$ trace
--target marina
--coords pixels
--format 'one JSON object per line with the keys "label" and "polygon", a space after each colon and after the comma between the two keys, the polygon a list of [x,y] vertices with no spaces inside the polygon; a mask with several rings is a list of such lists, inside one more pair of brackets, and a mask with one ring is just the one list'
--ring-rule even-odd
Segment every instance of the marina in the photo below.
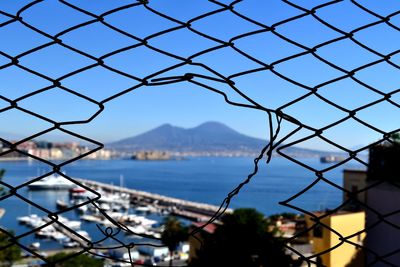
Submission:
{"label": "marina", "polygon": [[[218,210],[217,206],[170,197],[138,190],[82,179],[75,179],[80,183],[96,191],[101,197],[92,202],[87,199],[94,199],[95,195],[91,191],[72,183],[73,186],[58,186],[54,181],[60,179],[54,175],[41,180],[40,184],[28,188],[29,199],[33,193],[44,192],[57,195],[53,204],[57,211],[56,215],[41,216],[33,212],[29,206],[29,214],[17,217],[16,221],[21,225],[34,231],[34,237],[27,246],[34,251],[56,251],[62,249],[79,249],[86,248],[90,249],[92,245],[103,239],[98,234],[91,237],[95,233],[86,226],[95,226],[101,229],[114,228],[123,228],[123,233],[118,239],[122,241],[146,239],[147,243],[159,246],[163,227],[161,222],[165,216],[172,215],[184,220],[200,222],[208,221]],[[165,247],[139,246],[130,256],[136,260],[141,260],[149,257],[161,260],[169,258],[169,250]],[[129,260],[129,255],[125,251],[108,250],[107,247],[113,246],[112,242],[103,242],[95,247],[103,254],[116,259]],[[181,251],[182,259],[187,258],[188,249],[186,244],[185,252]],[[42,245],[47,243],[47,249],[42,249]],[[68,211],[72,208],[73,217]],[[231,208],[228,212],[232,212]]]}
{"label": "marina", "polygon": [[[78,181],[89,187],[109,193],[112,192],[119,192],[123,194],[129,195],[131,202],[138,206],[137,211],[150,211],[151,209],[163,212],[167,212],[177,216],[181,216],[194,221],[208,221],[212,216],[218,212],[219,208],[218,206],[185,200],[161,195],[138,190],[121,187],[84,179],[75,179]],[[102,196],[99,201],[101,201],[108,198]],[[233,209],[227,209],[226,212],[230,213]]]}
{"label": "marina", "polygon": [[[44,254],[42,255],[51,255],[55,253],[54,251],[62,251],[61,248],[66,249],[75,249],[78,251],[83,248],[91,249],[92,244],[96,244],[96,252],[116,260],[127,260],[131,257],[136,260],[144,260],[155,255],[160,261],[168,256],[168,249],[164,247],[155,249],[147,248],[141,248],[137,250],[132,250],[130,256],[125,250],[117,251],[108,248],[113,247],[117,244],[113,239],[109,240],[100,232],[110,228],[117,229],[119,225],[123,231],[117,238],[121,242],[131,242],[135,240],[146,240],[146,244],[151,244],[160,245],[161,234],[163,229],[161,223],[164,217],[156,214],[160,211],[154,207],[142,206],[137,206],[131,202],[131,196],[127,193],[120,190],[111,192],[107,191],[108,187],[103,186],[97,188],[101,193],[102,197],[93,204],[89,203],[85,205],[85,211],[79,210],[74,210],[72,214],[66,212],[65,216],[60,214],[56,215],[43,216],[33,213],[29,210],[29,215],[20,216],[16,218],[18,224],[27,228],[34,230],[34,238],[30,244],[26,244],[30,249]],[[57,213],[82,202],[84,198],[90,196],[90,192],[73,188],[66,192],[47,188],[48,193],[55,193],[59,196],[64,196],[63,200],[57,199],[54,204],[58,210]],[[42,244],[47,244],[47,248],[43,248]],[[108,204],[108,208],[104,208],[104,204]],[[65,199],[65,193],[69,195]],[[96,228],[98,228],[96,232],[92,230]],[[30,256],[28,252],[27,257]]]}

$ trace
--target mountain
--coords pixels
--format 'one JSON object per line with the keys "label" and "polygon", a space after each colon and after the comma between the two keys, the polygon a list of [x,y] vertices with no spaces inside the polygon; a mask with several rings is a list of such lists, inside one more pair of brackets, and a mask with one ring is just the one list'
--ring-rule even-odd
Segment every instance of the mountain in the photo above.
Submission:
{"label": "mountain", "polygon": [[[196,127],[187,129],[170,125],[171,124],[164,124],[156,128],[142,134],[117,141],[107,145],[108,148],[124,151],[153,150],[169,151],[174,152],[208,152],[212,153],[219,152],[258,152],[267,144],[266,140],[255,138],[242,134],[219,122],[206,122]],[[299,148],[289,148],[285,151],[298,154],[321,154],[317,151]]]}
{"label": "mountain", "polygon": [[215,122],[206,122],[196,127],[187,129],[166,124],[160,126],[154,129],[139,135],[121,140],[108,145],[109,148],[124,150],[157,150],[193,152],[206,151],[214,152],[219,151],[248,151],[259,150],[266,142],[262,140],[241,134],[221,123]]}

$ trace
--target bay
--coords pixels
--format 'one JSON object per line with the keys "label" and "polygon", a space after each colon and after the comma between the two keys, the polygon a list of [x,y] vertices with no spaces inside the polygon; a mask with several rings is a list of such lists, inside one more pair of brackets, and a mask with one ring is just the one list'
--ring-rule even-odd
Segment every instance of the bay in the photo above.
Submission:
{"label": "bay", "polygon": [[[154,161],[110,160],[106,161],[96,160],[81,160],[67,165],[61,169],[69,176],[94,180],[119,186],[121,174],[126,187],[189,200],[219,205],[229,192],[235,188],[238,184],[246,179],[249,174],[253,172],[254,166],[253,159],[248,157],[193,157],[185,160],[173,161]],[[284,158],[274,158],[269,164],[259,161],[259,171],[243,189],[239,195],[232,200],[232,208],[245,207],[253,207],[267,215],[290,210],[278,204],[278,202],[287,199],[304,188],[317,178],[314,173]],[[333,208],[340,204],[343,192],[321,181],[308,193],[299,198],[298,205],[308,210],[314,210],[322,208]],[[12,185],[18,185],[40,174],[50,171],[50,167],[38,162],[26,161],[0,162],[0,167],[6,170],[4,181]],[[356,165],[346,165],[339,167],[324,174],[327,179],[342,186],[342,173],[344,168],[360,168]],[[329,165],[319,163],[319,159],[313,158],[301,159],[302,162],[319,170],[325,169]]]}
{"label": "bay", "polygon": [[[224,198],[254,170],[254,159],[249,157],[194,157],[176,161],[146,161],[122,160],[82,160],[66,165],[62,169],[68,176],[99,181],[105,183],[119,185],[123,176],[123,186],[131,188],[194,201],[216,205],[220,205]],[[259,161],[259,171],[231,202],[230,208],[249,207],[254,208],[267,215],[285,212],[300,212],[278,204],[304,189],[316,179],[315,173],[284,158],[276,157],[269,164]],[[320,181],[311,189],[289,203],[307,211],[335,208],[342,203],[342,191],[324,182]],[[34,161],[16,161],[14,162],[0,162],[0,169],[6,169],[6,174],[3,180],[13,186],[17,186],[42,173],[50,171],[49,167],[42,163]],[[13,229],[18,235],[29,230],[16,223],[16,217],[26,215],[30,212],[34,213],[29,205],[14,195],[13,197],[0,201],[0,207],[6,208],[6,215],[0,220],[0,224],[7,229]],[[60,199],[67,199],[67,193],[55,191],[40,191],[28,193],[27,189],[23,188],[17,191],[25,197],[42,206],[55,211],[55,200]],[[355,164],[348,164],[324,173],[324,177],[338,186],[342,185],[343,168],[361,168]],[[323,170],[330,165],[320,163],[318,158],[305,158],[300,161],[319,170]],[[87,224],[85,230],[89,228],[91,236],[96,229],[93,224]],[[70,211],[66,216],[73,219],[79,218]],[[35,240],[30,236],[26,240],[27,244]],[[49,247],[54,247],[54,243],[49,243]]]}

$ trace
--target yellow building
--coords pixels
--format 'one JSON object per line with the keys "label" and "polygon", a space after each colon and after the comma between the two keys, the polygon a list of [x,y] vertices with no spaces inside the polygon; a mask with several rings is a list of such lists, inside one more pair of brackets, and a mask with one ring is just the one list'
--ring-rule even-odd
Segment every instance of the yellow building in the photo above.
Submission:
{"label": "yellow building", "polygon": [[[364,229],[365,227],[365,211],[353,212],[340,211],[336,213],[321,219],[321,223],[333,229],[344,237],[350,236]],[[344,243],[329,252],[319,255],[323,265],[329,267],[341,267],[364,266],[364,257],[362,249],[358,249],[353,245],[348,243]],[[321,253],[341,243],[340,237],[332,231],[322,225],[319,224],[309,232],[309,236],[313,249],[313,254]],[[362,245],[365,235],[364,233],[353,237],[347,240],[351,242]],[[315,224],[309,215],[305,216],[307,227],[309,228]],[[319,217],[323,215],[323,213],[319,212],[314,214]]]}

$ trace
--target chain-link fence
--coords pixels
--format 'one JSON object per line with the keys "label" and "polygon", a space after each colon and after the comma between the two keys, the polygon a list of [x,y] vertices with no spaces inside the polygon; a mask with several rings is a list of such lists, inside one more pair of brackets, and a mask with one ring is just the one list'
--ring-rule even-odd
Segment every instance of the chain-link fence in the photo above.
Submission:
{"label": "chain-link fence", "polygon": [[[51,171],[19,185],[2,182],[7,192],[0,199],[17,198],[42,212],[48,218],[44,224],[27,232],[15,235],[1,229],[9,238],[9,244],[2,249],[16,244],[36,257],[46,261],[45,256],[18,241],[50,225],[55,226],[81,239],[81,250],[72,256],[87,252],[95,254],[101,242],[93,242],[61,221],[60,217],[63,213],[88,205],[95,205],[101,194],[63,173],[63,168],[104,148],[102,143],[71,130],[69,126],[90,124],[106,109],[109,103],[141,88],[158,87],[181,83],[204,89],[220,95],[227,104],[264,113],[268,122],[269,142],[254,161],[254,171],[224,199],[219,210],[208,223],[213,221],[224,213],[231,201],[258,171],[258,166],[263,158],[269,163],[274,152],[307,169],[315,179],[310,185],[280,204],[309,216],[313,223],[301,234],[310,233],[321,227],[333,233],[339,241],[327,249],[305,256],[291,245],[300,235],[287,239],[287,248],[309,265],[320,264],[318,258],[348,243],[373,256],[370,265],[377,263],[398,266],[390,258],[398,252],[398,248],[383,252],[374,251],[363,243],[351,241],[356,236],[367,233],[377,225],[388,224],[397,230],[399,225],[389,219],[398,214],[397,210],[379,210],[358,199],[358,195],[382,185],[382,180],[351,191],[331,181],[326,173],[349,162],[357,162],[368,168],[368,163],[362,155],[370,148],[383,143],[395,144],[390,137],[399,130],[395,120],[398,106],[397,95],[399,22],[400,5],[394,1],[379,2],[346,0],[324,1],[196,1],[192,3],[152,1],[112,1],[113,3],[89,3],[85,1],[53,1],[39,0],[0,4],[1,64],[0,69],[12,83],[17,83],[19,78],[7,73],[17,73],[43,81],[44,87],[32,88],[25,84],[23,93],[17,95],[9,90],[7,85],[0,84],[1,114],[7,115],[14,110],[28,119],[45,123],[46,127],[14,142],[0,137],[5,148],[0,156],[8,156],[15,152],[52,167]],[[61,211],[48,210],[19,192],[29,185],[53,174],[57,174],[92,193],[91,198]],[[91,144],[92,149],[59,163],[20,149],[26,142],[55,131]],[[60,120],[31,108],[28,100],[37,98],[45,104],[47,93],[56,92],[67,99],[92,105],[92,113],[73,119]],[[343,204],[332,210],[318,214],[292,204],[295,199],[311,190],[317,183],[326,183],[349,196]],[[354,233],[340,233],[325,220],[333,214],[339,214],[343,207],[354,201],[377,217],[377,222]],[[288,148],[308,142],[321,142],[343,152],[339,161],[323,169],[316,168],[286,152]],[[69,78],[83,75],[95,69],[109,72],[115,80],[124,79],[130,87],[104,91],[99,97],[69,86]],[[335,130],[344,127],[350,137],[353,130],[359,135],[366,131],[376,139],[356,149],[335,136]],[[130,232],[125,226],[107,217],[118,231],[109,229],[102,234],[129,250],[141,244],[127,244],[118,239],[116,232]],[[312,116],[297,112],[295,107],[312,108],[308,101],[317,101],[325,112],[311,111]],[[118,56],[124,61],[137,61],[133,67],[113,62]],[[286,88],[290,88],[286,98],[279,95]],[[46,3],[57,7],[57,12],[47,8]],[[139,14],[148,21],[138,21],[135,16]],[[41,41],[33,42],[23,38],[36,38]],[[352,146],[358,145],[358,140],[352,140]],[[316,124],[319,115],[325,118]],[[53,71],[55,64],[62,68]],[[389,127],[381,122],[392,122]],[[252,83],[240,81],[248,78]],[[47,62],[50,57],[54,65]]]}

